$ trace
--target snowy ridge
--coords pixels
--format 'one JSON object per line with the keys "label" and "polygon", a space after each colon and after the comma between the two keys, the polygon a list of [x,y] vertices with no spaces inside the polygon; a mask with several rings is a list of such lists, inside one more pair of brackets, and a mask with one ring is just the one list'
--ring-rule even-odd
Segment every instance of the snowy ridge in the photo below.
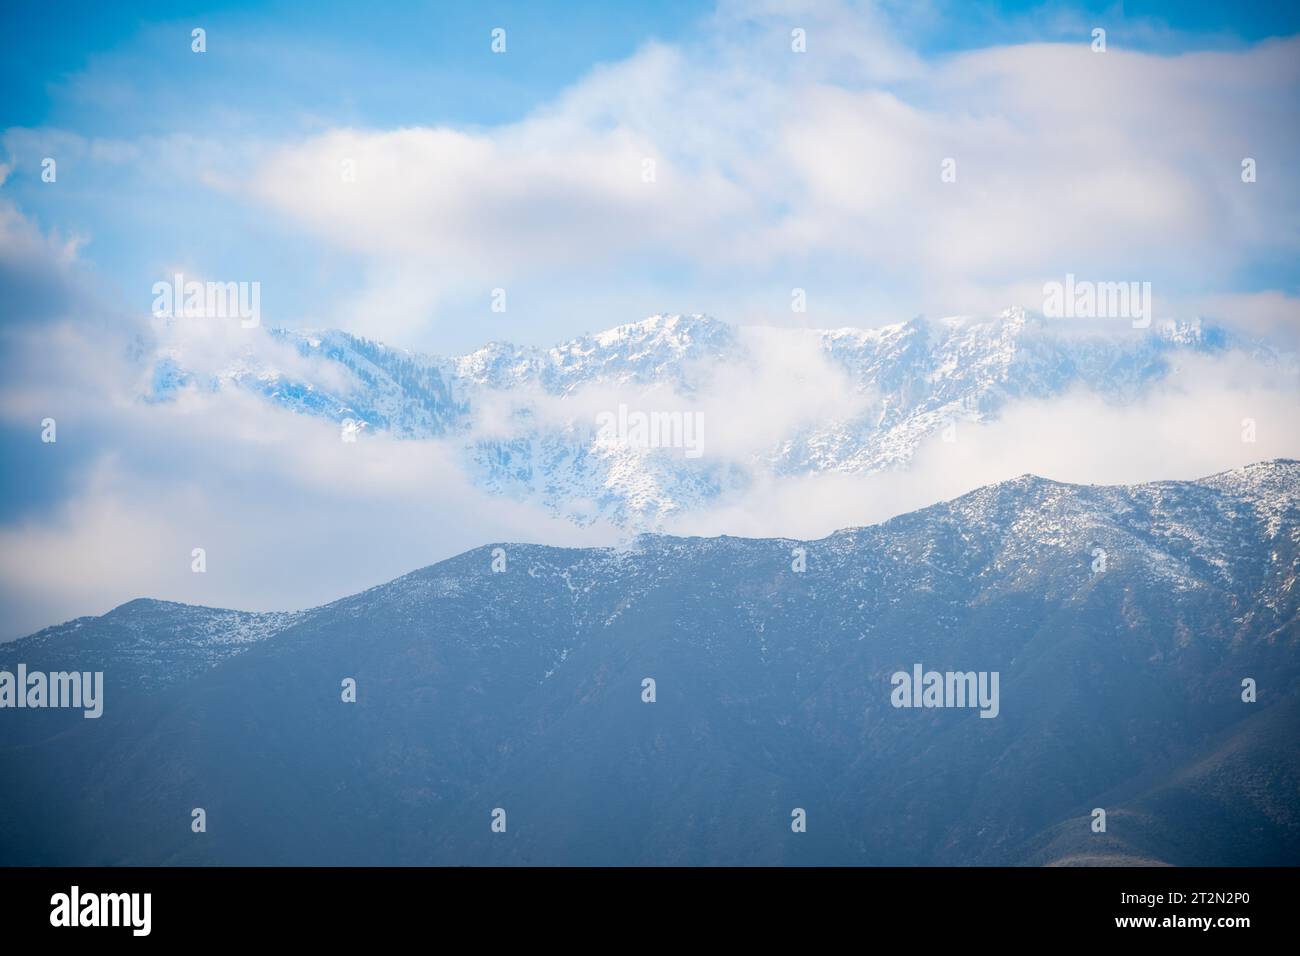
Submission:
{"label": "snowy ridge", "polygon": [[[766,619],[787,610],[809,616],[805,632],[813,642],[867,639],[893,611],[924,598],[928,616],[913,625],[929,633],[953,631],[962,619],[1002,600],[1115,610],[1139,633],[1158,611],[1127,607],[1125,595],[1136,589],[1189,603],[1184,612],[1205,641],[1225,643],[1284,632],[1300,613],[1300,461],[1262,462],[1204,479],[1123,486],[1071,485],[1023,475],[873,526],[841,530],[819,540],[678,537],[645,533],[623,548],[566,548],[521,544],[487,545],[315,609],[283,613],[250,613],[139,599],[99,617],[73,620],[0,648],[0,663],[41,661],[48,669],[102,667],[113,681],[165,684],[190,679],[258,645],[326,626],[363,634],[380,620],[397,622],[438,647],[461,640],[469,653],[486,652],[509,640],[509,657],[536,663],[523,680],[546,681],[567,663],[576,635],[600,635],[626,626],[629,620],[652,619],[665,630],[691,627],[715,600],[745,617],[766,661],[808,652],[805,646],[772,646],[762,641]],[[518,606],[527,606],[530,625],[507,639],[500,628]],[[435,607],[455,620],[455,629],[432,636],[425,623]],[[493,573],[493,551],[501,545],[509,556],[507,574]],[[793,547],[805,548],[806,573],[790,573]],[[701,594],[679,599],[684,576]],[[733,642],[735,635],[706,633],[703,641]]]}
{"label": "snowy ridge", "polygon": [[[489,492],[540,503],[555,514],[583,524],[600,519],[636,530],[655,530],[668,516],[698,508],[748,486],[758,475],[863,474],[908,464],[919,445],[953,423],[992,421],[1013,400],[1049,398],[1080,387],[1120,405],[1135,399],[1170,375],[1181,355],[1216,355],[1237,348],[1298,378],[1295,359],[1260,344],[1235,341],[1223,331],[1188,322],[1142,331],[1045,320],[1017,307],[992,318],[915,319],[873,330],[739,329],[703,315],[658,315],[544,349],[495,343],[446,360],[397,349],[337,331],[279,330],[257,334],[239,360],[211,376],[186,372],[186,356],[175,348],[156,357],[149,377],[148,400],[165,401],[184,388],[242,388],[301,414],[339,422],[360,421],[363,435],[454,442],[474,483]],[[647,412],[687,410],[727,372],[743,375],[757,368],[758,357],[804,350],[811,346],[830,370],[839,369],[860,401],[858,407],[791,428],[769,447],[738,459],[709,454],[687,459],[679,449],[634,447],[598,440],[594,408],[612,412],[620,400]],[[276,365],[273,346],[291,348],[300,362],[291,373]],[[715,437],[728,427],[728,414],[714,415],[707,427]]]}
{"label": "snowy ridge", "polygon": [[6,658],[18,647],[27,655],[41,655],[74,669],[84,669],[84,659],[104,658],[112,662],[105,672],[110,680],[137,680],[164,684],[186,679],[247,651],[250,647],[310,618],[311,611],[261,613],[203,607],[149,599],[137,599],[122,605],[100,617],[80,618],[45,629],[4,648]]}

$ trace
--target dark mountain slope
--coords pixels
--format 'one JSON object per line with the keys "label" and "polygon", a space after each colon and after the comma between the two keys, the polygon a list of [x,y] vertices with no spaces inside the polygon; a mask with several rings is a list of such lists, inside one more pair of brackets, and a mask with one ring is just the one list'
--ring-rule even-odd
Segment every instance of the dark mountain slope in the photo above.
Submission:
{"label": "dark mountain slope", "polygon": [[[873,527],[843,531],[817,542],[641,537],[630,551],[574,550],[506,544],[507,571],[495,574],[485,547],[307,613],[273,619],[139,601],[0,648],[0,667],[104,669],[109,687],[101,720],[64,711],[0,710],[0,860],[11,863],[385,863],[512,864],[1047,863],[1132,857],[1180,863],[1299,863],[1296,735],[1300,464],[1282,460],[1203,480],[1116,488],[1071,486],[1025,476]],[[917,664],[936,670],[999,672],[999,716],[982,720],[974,709],[894,709],[889,675]],[[1114,807],[1106,836],[1088,831],[1091,807]],[[207,809],[208,833],[190,832],[191,807]],[[1259,703],[1241,702],[1242,678],[1258,681]],[[791,833],[792,808],[807,810],[808,833]],[[357,679],[357,703],[340,702],[340,682]],[[490,832],[494,807],[508,811],[507,833]],[[791,570],[794,547],[806,548],[807,572]],[[645,677],[656,680],[657,701],[640,700]]]}

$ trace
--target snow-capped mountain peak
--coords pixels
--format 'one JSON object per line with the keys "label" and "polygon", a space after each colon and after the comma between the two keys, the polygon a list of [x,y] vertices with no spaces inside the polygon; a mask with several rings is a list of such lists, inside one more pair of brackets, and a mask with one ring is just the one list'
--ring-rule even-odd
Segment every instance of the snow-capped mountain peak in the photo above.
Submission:
{"label": "snow-capped mountain peak", "polygon": [[[658,314],[543,349],[498,342],[446,359],[398,349],[336,330],[272,330],[252,339],[238,356],[213,369],[174,343],[158,354],[149,373],[148,399],[163,402],[183,388],[246,388],[298,413],[352,424],[355,433],[455,442],[475,483],[492,492],[539,503],[580,523],[600,518],[633,528],[655,528],[665,517],[717,501],[761,475],[786,476],[832,472],[863,474],[909,464],[921,443],[959,422],[993,421],[1011,402],[1052,398],[1080,388],[1117,404],[1134,400],[1166,379],[1184,354],[1217,355],[1246,346],[1254,357],[1296,375],[1295,359],[1258,344],[1237,343],[1221,330],[1192,323],[1135,330],[1124,324],[1050,320],[1016,306],[993,316],[919,317],[873,329],[738,328],[706,315]],[[681,447],[600,436],[596,418],[620,413],[708,416],[709,442],[698,457],[685,456]],[[744,446],[732,434],[777,391],[789,399],[761,418],[768,431]],[[842,400],[815,402],[819,384],[840,382]],[[493,429],[479,428],[484,409],[493,409]],[[803,414],[786,413],[785,406],[812,402]],[[510,422],[502,434],[501,408]]]}

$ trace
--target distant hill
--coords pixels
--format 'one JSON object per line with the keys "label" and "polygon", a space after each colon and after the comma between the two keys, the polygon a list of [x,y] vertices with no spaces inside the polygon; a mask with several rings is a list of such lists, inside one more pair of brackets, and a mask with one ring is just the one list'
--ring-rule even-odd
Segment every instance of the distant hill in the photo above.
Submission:
{"label": "distant hill", "polygon": [[[295,614],[251,614],[140,600],[0,646],[0,668],[104,670],[107,686],[100,720],[61,710],[0,710],[0,864],[1035,864],[1300,864],[1300,585],[1300,462],[1274,460],[1198,481],[1111,487],[1066,485],[1026,475],[877,525],[810,541],[640,536],[629,549],[564,549],[522,544],[489,545],[325,606]],[[891,674],[924,669],[1000,673],[999,715],[983,720],[972,708],[908,709],[891,706]],[[190,832],[193,807],[207,810],[207,833]],[[1107,833],[1091,833],[1094,807],[1107,810]],[[341,681],[357,680],[357,703],[341,702]],[[807,833],[791,832],[792,809],[807,811]],[[491,832],[491,812],[506,809],[507,832]],[[1256,681],[1258,702],[1241,701],[1243,679]],[[642,702],[643,678],[655,680],[656,702]]]}

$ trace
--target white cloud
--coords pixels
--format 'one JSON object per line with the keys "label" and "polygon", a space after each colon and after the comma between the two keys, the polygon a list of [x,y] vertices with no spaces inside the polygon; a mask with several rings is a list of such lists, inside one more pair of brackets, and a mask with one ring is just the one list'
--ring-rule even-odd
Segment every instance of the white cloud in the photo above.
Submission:
{"label": "white cloud", "polygon": [[[517,123],[491,128],[338,129],[280,148],[238,188],[365,262],[373,286],[360,297],[371,334],[424,320],[443,301],[545,277],[581,301],[591,285],[618,281],[630,263],[688,270],[706,285],[735,285],[764,270],[807,275],[811,293],[839,306],[862,265],[900,285],[895,299],[907,312],[953,313],[1010,286],[1033,287],[1069,272],[1106,280],[1153,281],[1159,299],[1172,302],[1206,286],[1230,287],[1260,252],[1296,248],[1300,190],[1284,171],[1300,140],[1287,114],[1300,90],[1300,38],[1240,49],[1166,56],[1113,48],[1099,55],[1080,42],[997,47],[925,62],[891,39],[890,24],[875,8],[823,3],[785,14],[782,5],[724,5],[698,43],[681,47],[651,44],[624,62],[598,68],[547,107]],[[809,53],[789,51],[789,25],[807,21]],[[1256,157],[1260,180],[1242,183],[1239,162]],[[941,182],[940,163],[956,160],[957,182]],[[339,165],[353,160],[357,182],[342,182]],[[641,181],[646,158],[656,161],[654,184]]]}
{"label": "white cloud", "polygon": [[[606,526],[578,529],[527,506],[482,493],[471,486],[450,446],[373,437],[345,444],[336,424],[299,417],[238,390],[191,394],[174,403],[94,409],[87,403],[62,410],[60,443],[94,440],[92,459],[71,493],[48,510],[0,528],[0,597],[9,611],[2,637],[12,637],[79,614],[97,614],[139,596],[253,610],[302,608],[332,600],[492,541],[535,541],[558,545],[612,543],[619,536]],[[192,573],[189,556],[195,546],[207,549],[207,574]]]}
{"label": "white cloud", "polygon": [[[1075,484],[1128,484],[1165,480],[1190,480],[1262,460],[1300,457],[1300,432],[1294,427],[1299,400],[1294,377],[1262,366],[1237,352],[1224,359],[1188,357],[1164,384],[1133,404],[1120,405],[1082,389],[1052,400],[1013,402],[992,423],[960,423],[955,443],[944,442],[937,434],[922,445],[908,469],[863,475],[827,474],[776,479],[761,476],[746,495],[728,500],[715,509],[674,519],[666,527],[671,533],[819,538],[840,528],[873,524],[994,483],[1029,474]],[[1255,442],[1243,442],[1243,419],[1255,420]]]}

